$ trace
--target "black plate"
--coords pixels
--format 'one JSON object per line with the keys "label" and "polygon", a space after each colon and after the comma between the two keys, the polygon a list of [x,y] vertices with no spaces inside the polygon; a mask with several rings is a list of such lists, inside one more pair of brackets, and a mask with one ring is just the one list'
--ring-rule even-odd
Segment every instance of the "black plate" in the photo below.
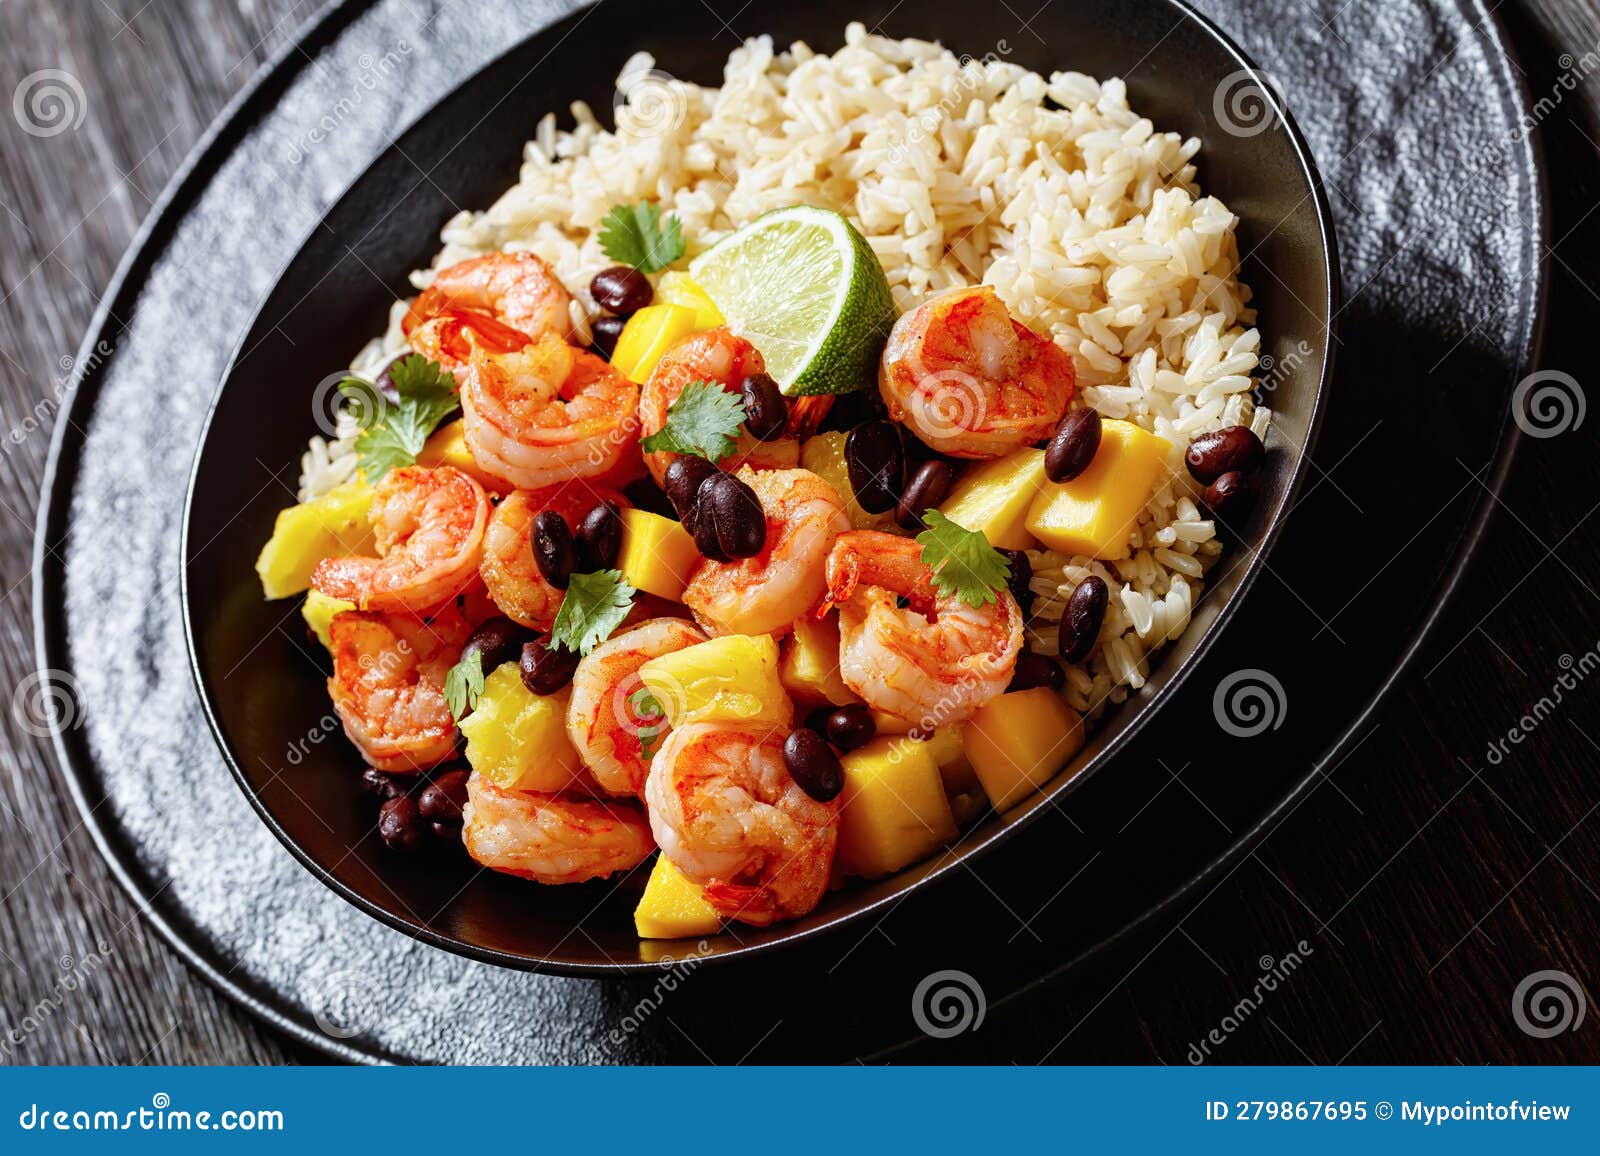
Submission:
{"label": "black plate", "polygon": [[[714,11],[690,5],[662,30],[649,0],[608,0],[603,21],[582,10],[523,42],[466,82],[384,152],[318,224],[259,309],[212,408],[191,483],[184,547],[186,621],[202,697],[229,765],[268,826],[319,878],[369,914],[434,945],[501,965],[574,974],[657,967],[662,946],[639,942],[629,917],[638,881],[536,889],[454,858],[400,859],[385,853],[373,830],[372,805],[356,791],[359,757],[344,741],[327,740],[330,708],[292,603],[264,603],[251,563],[292,486],[306,438],[314,433],[312,389],[351,357],[362,336],[380,331],[393,298],[408,293],[405,276],[437,247],[436,231],[457,205],[485,206],[514,181],[531,109],[559,109],[575,98],[605,109],[612,78],[639,44],[617,40],[614,27],[651,28],[643,43],[672,75],[717,84],[729,45]],[[1082,754],[1046,793],[967,832],[956,849],[880,882],[832,894],[806,919],[767,930],[741,929],[709,941],[710,959],[722,960],[802,940],[900,902],[908,892],[1001,843],[1090,779],[1170,697],[1254,581],[1301,480],[1320,416],[1321,386],[1332,360],[1337,276],[1329,209],[1308,151],[1271,88],[1226,38],[1182,4],[1081,0],[1051,4],[1030,22],[1036,38],[1017,40],[1010,13],[959,6],[936,10],[838,1],[766,12],[760,30],[830,51],[846,21],[857,18],[890,34],[938,38],[957,52],[981,56],[1001,44],[1007,59],[1041,72],[1065,67],[1099,76],[1129,75],[1130,103],[1159,126],[1203,140],[1202,184],[1239,214],[1245,279],[1255,290],[1265,353],[1277,361],[1273,448],[1254,512],[1239,530],[1243,545],[1217,572],[1188,632],[1162,656],[1145,688],[1107,717]],[[1236,132],[1217,122],[1221,94],[1273,102],[1271,123]],[[238,463],[254,459],[275,467],[284,486],[267,486]],[[1072,44],[1069,59],[1046,46]]]}

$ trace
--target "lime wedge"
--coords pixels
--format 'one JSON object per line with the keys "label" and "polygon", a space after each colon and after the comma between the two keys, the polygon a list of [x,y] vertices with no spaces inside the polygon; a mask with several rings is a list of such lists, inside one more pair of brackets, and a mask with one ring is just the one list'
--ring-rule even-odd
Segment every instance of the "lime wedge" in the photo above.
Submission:
{"label": "lime wedge", "polygon": [[768,372],[789,396],[847,393],[876,383],[878,358],[896,315],[885,273],[864,237],[840,214],[806,205],[768,211],[690,262],[690,276],[707,294],[735,332],[752,342],[764,357]]}

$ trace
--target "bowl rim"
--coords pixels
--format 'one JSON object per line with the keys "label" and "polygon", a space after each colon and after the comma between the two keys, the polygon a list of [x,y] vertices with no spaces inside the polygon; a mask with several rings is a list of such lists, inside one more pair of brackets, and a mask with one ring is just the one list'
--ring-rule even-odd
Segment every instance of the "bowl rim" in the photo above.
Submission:
{"label": "bowl rim", "polygon": [[[1274,117],[1273,130],[1285,133],[1311,204],[1326,291],[1312,306],[1323,326],[1324,348],[1317,368],[1304,441],[1296,454],[1278,502],[1243,568],[1235,588],[1184,660],[1172,668],[1160,688],[1137,706],[1124,726],[1087,764],[1003,815],[963,833],[920,879],[822,921],[760,942],[740,943],[695,957],[698,967],[721,966],[815,942],[936,882],[958,867],[985,854],[1033,822],[1048,806],[1058,805],[1113,760],[1185,682],[1244,602],[1278,539],[1308,469],[1326,411],[1327,389],[1334,367],[1342,287],[1331,207],[1315,159],[1291,112],[1270,78],[1230,36],[1185,0],[1161,0],[1180,18],[1205,33],[1257,85]],[[211,736],[237,786],[274,837],[323,885],[370,917],[418,941],[467,958],[515,970],[583,978],[658,973],[678,965],[684,953],[674,952],[655,960],[574,961],[531,956],[473,944],[388,911],[340,881],[294,839],[258,796],[225,734],[201,658],[190,587],[190,550],[196,488],[217,410],[269,299],[330,214],[364,183],[392,145],[381,150],[332,199],[275,274],[236,341],[206,409],[188,477],[181,515],[179,598],[188,665]],[[440,96],[393,137],[395,143],[432,118],[473,78],[522,50],[527,41],[595,5],[586,3],[535,29]]]}

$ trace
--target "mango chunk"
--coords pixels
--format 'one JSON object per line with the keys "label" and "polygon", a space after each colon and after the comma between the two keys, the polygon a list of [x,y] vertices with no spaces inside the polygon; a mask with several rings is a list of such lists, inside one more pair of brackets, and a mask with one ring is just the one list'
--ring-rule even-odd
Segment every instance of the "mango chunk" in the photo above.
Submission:
{"label": "mango chunk", "polygon": [[255,565],[267,600],[291,597],[308,589],[312,571],[323,558],[376,553],[368,516],[373,491],[364,481],[356,478],[316,499],[280,510],[276,518],[273,535],[262,550]]}
{"label": "mango chunk", "polygon": [[517,663],[506,663],[486,677],[483,690],[473,711],[458,724],[467,741],[465,757],[472,769],[502,789],[555,793],[572,788],[576,780],[581,782],[585,771],[579,756],[566,736],[565,719],[570,692],[567,688],[552,696],[533,695],[522,683]]}
{"label": "mango chunk", "polygon": [[792,719],[793,706],[778,677],[778,643],[770,636],[725,635],[647,661],[637,671],[674,728],[691,723],[717,721],[787,727]]}
{"label": "mango chunk", "polygon": [[983,532],[992,546],[1001,549],[1027,549],[1036,547],[1035,539],[1025,524],[1030,507],[1047,484],[1043,450],[1025,446],[1004,457],[973,465],[961,476],[940,508],[945,515],[966,529]]}
{"label": "mango chunk", "polygon": [[960,723],[938,728],[924,743],[938,767],[947,794],[954,796],[969,792],[979,787],[979,781],[964,748],[963,727]]}
{"label": "mango chunk", "polygon": [[432,467],[449,466],[461,471],[480,483],[488,491],[501,494],[510,492],[512,488],[509,484],[480,468],[467,445],[464,434],[464,422],[458,419],[439,428],[428,438],[417,458],[417,465]]}
{"label": "mango chunk", "polygon": [[332,652],[330,633],[332,620],[337,614],[357,609],[353,602],[329,597],[316,590],[310,589],[301,608],[302,618],[324,648]]}
{"label": "mango chunk", "polygon": [[647,939],[667,939],[708,936],[716,933],[723,926],[721,917],[704,896],[703,889],[689,880],[663,855],[659,855],[634,914],[637,935]]}
{"label": "mango chunk", "polygon": [[837,858],[840,868],[847,873],[872,878],[887,875],[921,859],[957,836],[957,828],[934,757],[927,749],[928,744],[910,740],[881,737],[841,757],[844,775]]}
{"label": "mango chunk", "polygon": [[808,611],[794,622],[790,638],[785,641],[779,679],[796,702],[808,708],[830,705],[843,705],[860,701],[844,682],[839,670],[840,638],[837,614],[831,613],[819,620],[814,613]]}
{"label": "mango chunk", "polygon": [[879,530],[887,532],[902,532],[895,521],[893,510],[878,514],[867,513],[857,502],[849,479],[844,450],[847,433],[840,431],[828,431],[809,438],[802,444],[800,467],[816,474],[833,486],[843,500],[853,529]]}
{"label": "mango chunk", "polygon": [[632,381],[642,384],[647,382],[658,361],[678,340],[699,328],[695,310],[682,305],[672,304],[656,304],[639,309],[627,321],[619,337],[610,364]]}
{"label": "mango chunk", "polygon": [[691,575],[701,558],[693,539],[679,522],[644,510],[629,508],[621,511],[623,526],[622,542],[617,564],[628,583],[639,589],[675,602],[680,601]]}
{"label": "mango chunk", "polygon": [[1128,421],[1104,420],[1100,448],[1082,475],[1062,484],[1047,483],[1027,511],[1026,529],[1047,548],[1069,555],[1085,555],[1106,561],[1129,557],[1129,536],[1163,471],[1170,448],[1169,442]]}
{"label": "mango chunk", "polygon": [[964,751],[994,809],[1004,810],[1027,798],[1061,771],[1085,743],[1084,720],[1051,689],[1040,687],[1003,694],[983,706],[967,721],[963,734]]}
{"label": "mango chunk", "polygon": [[680,305],[695,311],[695,326],[698,331],[726,325],[725,319],[704,289],[691,279],[687,273],[679,271],[670,271],[663,274],[655,287],[654,299],[656,303]]}

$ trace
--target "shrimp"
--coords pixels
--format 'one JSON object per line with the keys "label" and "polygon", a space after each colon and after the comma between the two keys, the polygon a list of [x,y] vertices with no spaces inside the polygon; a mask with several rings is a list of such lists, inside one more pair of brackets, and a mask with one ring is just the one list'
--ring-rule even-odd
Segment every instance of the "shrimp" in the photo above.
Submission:
{"label": "shrimp", "polygon": [[[647,437],[659,431],[666,423],[669,407],[692,381],[702,381],[720,385],[727,391],[737,394],[745,377],[765,371],[765,362],[757,348],[725,327],[691,333],[677,341],[658,361],[642,391],[639,406],[640,433]],[[719,463],[727,470],[745,462],[757,468],[791,468],[799,463],[799,440],[790,436],[763,443],[741,430],[733,454]],[[664,450],[645,454],[645,462],[657,484],[663,483],[666,467],[677,455]],[[797,418],[795,410],[791,408],[791,426]]]}
{"label": "shrimp", "polygon": [[815,907],[828,885],[838,835],[839,799],[823,803],[809,796],[791,777],[782,758],[782,732],[720,723],[692,723],[672,731],[654,758],[644,790],[652,831],[667,858],[690,880],[704,885],[706,898],[723,916],[758,926],[807,914]]}
{"label": "shrimp", "polygon": [[374,530],[378,557],[357,556],[326,558],[316,564],[310,582],[323,595],[353,602],[362,610],[427,613],[474,586],[482,554],[489,513],[488,497],[479,482],[452,467],[412,467],[393,468],[375,487],[368,516]]}
{"label": "shrimp", "polygon": [[472,628],[452,607],[427,620],[410,615],[349,611],[334,616],[329,631],[334,673],[327,683],[333,704],[348,737],[372,767],[388,773],[423,771],[455,756],[456,726],[442,690],[447,672],[455,664]]}
{"label": "shrimp", "polygon": [[575,532],[585,515],[603,501],[611,501],[620,508],[631,505],[620,493],[576,483],[535,491],[515,490],[498,504],[489,517],[480,574],[491,598],[500,611],[520,624],[541,631],[550,630],[565,592],[547,582],[535,563],[530,543],[532,523],[537,515],[546,511],[558,512]]}
{"label": "shrimp", "polygon": [[467,780],[468,801],[463,810],[463,839],[469,855],[477,862],[496,871],[547,884],[578,883],[633,869],[655,850],[648,823],[637,803],[584,799],[499,788],[474,771]]}
{"label": "shrimp", "polygon": [[566,735],[602,789],[615,796],[637,796],[642,793],[650,762],[670,728],[659,713],[644,714],[635,698],[644,687],[637,670],[647,661],[707,640],[703,632],[682,618],[653,618],[609,639],[579,661],[572,682],[572,691],[566,714]]}
{"label": "shrimp", "polygon": [[755,471],[746,466],[737,476],[752,487],[761,503],[767,522],[766,541],[761,551],[752,557],[723,562],[706,560],[696,568],[682,598],[705,628],[716,634],[780,634],[786,632],[796,616],[818,603],[825,591],[824,563],[836,537],[851,527],[843,502],[835,489],[815,473],[798,469]]}
{"label": "shrimp", "polygon": [[476,346],[470,356],[461,393],[465,441],[476,462],[489,473],[522,489],[535,490],[582,478],[596,478],[625,468],[631,450],[636,455],[636,417],[640,389],[602,359],[549,336],[514,353],[496,353]]}
{"label": "shrimp", "polygon": [[414,350],[454,371],[465,365],[475,344],[501,353],[514,352],[529,342],[551,334],[566,340],[572,336],[571,296],[547,264],[528,252],[497,252],[459,262],[437,272],[431,285],[415,299],[400,326]]}
{"label": "shrimp", "polygon": [[993,459],[1048,435],[1066,411],[1076,383],[1072,358],[1053,342],[1014,320],[992,287],[981,285],[942,293],[901,317],[893,327],[881,359],[879,385],[891,419],[905,423],[925,443],[943,454],[970,459]]}
{"label": "shrimp", "polygon": [[979,707],[1007,690],[1022,644],[1022,615],[1013,595],[1002,589],[994,602],[974,609],[955,595],[939,595],[915,541],[876,531],[851,531],[840,535],[826,561],[828,599],[840,608],[840,672],[845,684],[870,706],[903,719],[935,728],[966,719]]}

